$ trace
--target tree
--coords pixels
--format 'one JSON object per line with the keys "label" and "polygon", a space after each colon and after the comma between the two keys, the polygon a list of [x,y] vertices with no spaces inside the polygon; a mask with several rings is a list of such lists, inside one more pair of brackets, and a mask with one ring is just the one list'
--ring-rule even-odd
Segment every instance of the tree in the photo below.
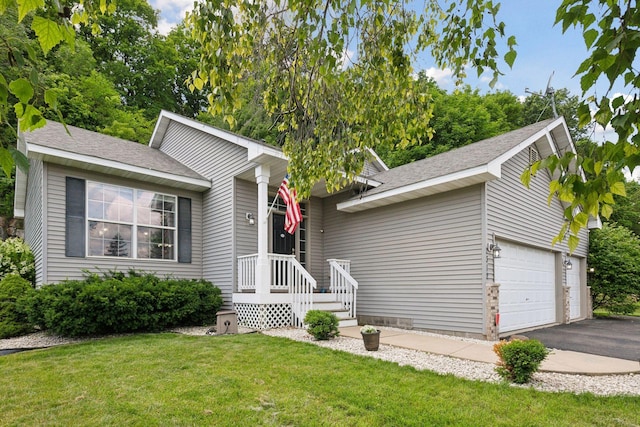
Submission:
{"label": "tree", "polygon": [[433,116],[430,123],[433,130],[433,135],[431,139],[422,140],[417,144],[406,148],[396,149],[390,149],[384,146],[380,147],[374,147],[388,166],[393,167],[428,157],[512,130],[521,126],[522,118],[522,105],[514,95],[508,92],[498,92],[482,95],[477,90],[473,90],[468,86],[450,93],[438,88],[435,82],[421,72],[418,77],[419,84],[424,85],[425,91],[431,94],[431,101],[433,108]]}
{"label": "tree", "polygon": [[[574,141],[587,139],[589,131],[587,128],[578,125],[578,108],[580,104],[580,100],[578,96],[570,94],[569,89],[563,88],[555,91],[554,96],[557,114],[565,118],[570,133]],[[537,95],[530,95],[525,100],[523,106],[523,124],[526,125],[535,123],[546,119],[553,118],[553,109],[547,96]]]}
{"label": "tree", "polygon": [[[625,187],[626,197],[620,196],[614,196],[616,208],[609,219],[609,222],[625,227],[635,233],[636,236],[640,236],[640,185],[637,181],[630,180],[625,183]],[[636,262],[640,262],[639,258]]]}
{"label": "tree", "polygon": [[171,89],[173,96],[175,109],[170,110],[189,117],[196,117],[202,112],[206,112],[207,102],[207,92],[194,91],[190,91],[185,83],[192,71],[196,69],[200,55],[200,50],[196,41],[191,38],[183,23],[173,29],[166,38],[167,50],[173,56],[165,59],[166,62],[175,65],[175,72],[171,84]]}
{"label": "tree", "polygon": [[589,278],[593,308],[604,308],[610,312],[623,314],[633,312],[640,293],[640,239],[627,228],[613,224],[604,224],[602,229],[593,231],[590,235],[588,265],[594,269]]}
{"label": "tree", "polygon": [[[41,98],[36,97],[39,93],[40,52],[46,55],[54,48],[62,43],[73,45],[75,38],[75,25],[83,24],[90,25],[96,16],[114,11],[115,4],[106,0],[80,0],[76,2],[32,2],[5,0],[0,2],[0,16],[3,21],[2,29],[15,28],[16,32],[0,32],[0,48],[3,58],[8,58],[8,66],[3,67],[0,76],[0,123],[3,128],[14,129],[12,122],[15,116],[21,130],[31,130],[43,126],[45,122],[42,112],[38,107],[40,103],[45,110],[57,111],[57,100],[55,92],[43,90]],[[28,165],[25,157],[13,147],[1,146],[0,151],[0,164],[6,176],[10,176],[15,162],[25,169]],[[28,24],[29,31],[33,31],[38,42],[37,46],[30,42],[24,42],[25,29],[14,24]]]}
{"label": "tree", "polygon": [[[200,67],[191,75],[190,84],[193,89],[209,88],[209,113],[223,116],[233,125],[233,112],[241,107],[245,87],[256,81],[257,99],[261,100],[268,115],[277,118],[284,142],[283,149],[290,159],[288,169],[300,197],[308,197],[315,182],[325,178],[329,190],[337,190],[362,170],[368,147],[404,148],[433,136],[429,123],[433,111],[428,95],[413,77],[412,57],[429,47],[442,66],[451,66],[460,76],[469,60],[481,72],[487,69],[498,75],[496,39],[504,35],[504,24],[493,20],[499,8],[491,2],[451,1],[447,10],[441,9],[437,2],[428,2],[419,15],[404,2],[389,0],[333,0],[310,2],[295,0],[270,2],[209,0],[198,3],[186,19],[187,26],[201,47]],[[510,65],[515,58],[515,39],[508,38],[509,49],[504,59]]]}
{"label": "tree", "polygon": [[[574,250],[578,243],[577,234],[581,227],[586,227],[590,216],[594,217],[600,215],[606,219],[612,215],[615,202],[614,195],[626,196],[624,169],[632,171],[640,164],[640,98],[636,95],[640,87],[640,78],[634,65],[636,55],[640,42],[640,11],[634,2],[610,0],[563,0],[556,13],[556,24],[561,24],[564,32],[571,26],[580,29],[589,54],[576,71],[585,98],[579,104],[577,110],[578,126],[585,127],[594,121],[603,127],[612,126],[617,135],[617,142],[608,141],[593,148],[589,155],[577,154],[568,151],[541,160],[523,173],[522,180],[526,184],[539,167],[547,168],[555,177],[550,186],[550,193],[569,205],[564,212],[567,222],[560,231],[557,241],[569,234],[569,249]],[[597,94],[595,88],[598,81],[606,81],[608,88],[604,94]],[[629,94],[612,94],[613,88],[619,82]],[[576,166],[580,166],[588,176],[585,181]]]}
{"label": "tree", "polygon": [[[363,166],[365,147],[388,143],[403,148],[431,136],[429,121],[432,113],[427,94],[418,91],[412,77],[412,59],[428,48],[440,68],[450,67],[457,81],[462,81],[469,63],[480,74],[487,70],[493,73],[493,84],[500,74],[497,41],[506,43],[504,62],[510,66],[516,58],[514,37],[506,37],[504,23],[499,21],[499,4],[489,1],[452,0],[444,2],[427,1],[422,10],[415,3],[390,0],[332,0],[320,1],[283,0],[268,2],[208,0],[197,4],[187,23],[202,49],[201,62],[189,81],[192,88],[210,87],[209,107],[210,113],[227,115],[232,122],[231,112],[240,106],[240,87],[248,81],[263,79],[266,83],[260,91],[268,114],[281,115],[283,120],[280,129],[285,135],[284,151],[290,158],[289,169],[293,183],[302,197],[308,196],[311,185],[325,177],[329,189],[335,189],[353,177]],[[612,125],[618,135],[618,144],[610,142],[597,147],[590,156],[577,155],[569,150],[535,164],[522,174],[524,185],[539,168],[548,168],[553,177],[550,194],[570,205],[564,212],[567,223],[560,231],[557,240],[569,237],[569,248],[576,249],[579,230],[587,225],[590,216],[610,217],[613,209],[615,194],[624,195],[624,167],[632,170],[640,164],[640,97],[609,95],[614,84],[621,81],[631,95],[640,89],[640,78],[633,66],[640,39],[640,12],[634,3],[611,0],[564,0],[557,9],[556,22],[565,30],[572,26],[581,29],[589,54],[577,70],[584,96],[602,79],[609,81],[609,91],[599,96],[587,96],[578,105],[578,127],[592,122],[591,107],[595,107],[594,121],[603,126]],[[582,167],[590,179],[584,180],[578,167]]]}
{"label": "tree", "polygon": [[86,27],[82,27],[81,34],[90,45],[99,70],[112,82],[127,106],[145,110],[149,119],[155,118],[162,108],[174,109],[176,103],[172,97],[171,86],[175,72],[175,52],[169,49],[162,37],[155,34],[154,30],[157,26],[158,12],[152,8],[146,0],[118,0],[116,10],[111,14],[98,17],[95,24],[99,29],[97,33]]}

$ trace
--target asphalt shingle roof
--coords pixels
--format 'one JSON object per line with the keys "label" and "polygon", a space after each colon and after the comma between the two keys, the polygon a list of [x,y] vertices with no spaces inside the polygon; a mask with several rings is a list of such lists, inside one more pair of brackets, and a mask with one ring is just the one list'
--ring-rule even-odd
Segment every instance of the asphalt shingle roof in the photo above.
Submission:
{"label": "asphalt shingle roof", "polygon": [[23,134],[27,143],[63,151],[73,154],[83,155],[116,162],[137,167],[184,177],[205,180],[202,176],[165,153],[145,145],[67,125],[68,133],[62,124],[48,119],[46,126]]}
{"label": "asphalt shingle roof", "polygon": [[463,171],[487,164],[504,154],[544,128],[556,119],[549,119],[501,135],[490,138],[455,149],[421,160],[393,168],[369,177],[383,184],[360,195],[371,195]]}

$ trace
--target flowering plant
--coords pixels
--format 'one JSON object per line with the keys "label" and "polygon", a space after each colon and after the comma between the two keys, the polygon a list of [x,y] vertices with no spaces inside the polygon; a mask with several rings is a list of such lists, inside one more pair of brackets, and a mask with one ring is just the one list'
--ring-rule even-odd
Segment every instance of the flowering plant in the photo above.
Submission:
{"label": "flowering plant", "polygon": [[377,328],[375,326],[369,325],[364,325],[360,330],[361,333],[364,334],[368,334],[375,333],[379,332]]}
{"label": "flowering plant", "polygon": [[20,238],[10,238],[0,242],[0,278],[4,277],[10,274],[16,274],[27,280],[33,284],[35,283],[35,267],[34,256],[28,245]]}

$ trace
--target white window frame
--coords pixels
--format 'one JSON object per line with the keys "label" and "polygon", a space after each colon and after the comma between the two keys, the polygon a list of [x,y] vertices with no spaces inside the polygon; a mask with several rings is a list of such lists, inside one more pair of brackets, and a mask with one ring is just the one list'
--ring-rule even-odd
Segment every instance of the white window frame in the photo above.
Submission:
{"label": "white window frame", "polygon": [[[133,259],[154,262],[177,262],[178,256],[178,196],[153,190],[147,190],[104,182],[86,180],[87,188],[85,198],[85,208],[86,216],[85,220],[86,238],[86,256],[91,258],[110,259]],[[90,189],[92,185],[104,185],[133,191],[132,209],[133,213],[132,222],[95,218],[90,215],[89,202]],[[90,243],[91,237],[89,224],[92,222],[98,222],[131,226],[131,245],[130,256],[91,255]],[[148,192],[157,196],[170,197],[174,199],[174,217],[173,226],[161,226],[139,223],[138,220],[138,194]],[[162,258],[138,257],[138,228],[140,227],[167,230],[171,231],[173,235],[173,258]]]}

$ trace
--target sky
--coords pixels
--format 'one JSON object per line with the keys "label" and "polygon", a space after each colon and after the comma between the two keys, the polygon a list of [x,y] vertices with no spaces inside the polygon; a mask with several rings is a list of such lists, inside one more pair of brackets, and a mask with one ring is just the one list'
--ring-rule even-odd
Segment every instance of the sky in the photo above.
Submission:
{"label": "sky", "polygon": [[[510,69],[503,63],[501,69],[504,73],[499,79],[493,90],[507,90],[516,95],[523,97],[527,95],[527,91],[541,93],[545,91],[550,77],[553,73],[550,86],[556,89],[567,88],[572,95],[582,96],[579,79],[574,74],[580,64],[586,57],[587,51],[580,32],[570,28],[563,35],[561,25],[554,26],[556,10],[560,1],[536,0],[503,0],[499,16],[506,24],[507,35],[515,35],[517,43],[516,49],[518,53],[514,66]],[[160,11],[161,18],[159,26],[160,33],[167,33],[173,25],[181,20],[186,12],[192,8],[194,0],[149,0],[151,5]],[[426,55],[418,59],[414,66],[417,72],[424,70],[439,83],[440,87],[447,90],[453,90],[455,86],[450,74],[445,70],[436,69],[433,59]],[[491,79],[487,74],[478,78],[475,70],[469,70],[465,83],[484,93],[491,91],[488,83]],[[601,129],[594,137],[597,141],[603,139],[603,133]],[[606,86],[597,88],[604,94]]]}

